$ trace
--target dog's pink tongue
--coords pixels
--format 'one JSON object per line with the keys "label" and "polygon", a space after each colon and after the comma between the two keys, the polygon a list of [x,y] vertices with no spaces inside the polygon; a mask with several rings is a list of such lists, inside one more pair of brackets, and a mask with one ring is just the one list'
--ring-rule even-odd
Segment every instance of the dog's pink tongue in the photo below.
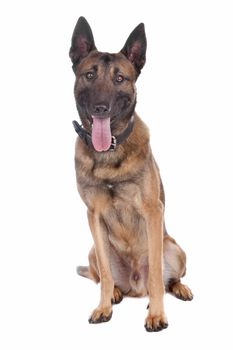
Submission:
{"label": "dog's pink tongue", "polygon": [[110,118],[111,117],[102,119],[94,116],[92,116],[93,120],[92,133],[92,142],[94,147],[96,151],[100,152],[102,151],[106,151],[110,148],[111,144],[111,140],[112,136],[111,135],[110,122]]}

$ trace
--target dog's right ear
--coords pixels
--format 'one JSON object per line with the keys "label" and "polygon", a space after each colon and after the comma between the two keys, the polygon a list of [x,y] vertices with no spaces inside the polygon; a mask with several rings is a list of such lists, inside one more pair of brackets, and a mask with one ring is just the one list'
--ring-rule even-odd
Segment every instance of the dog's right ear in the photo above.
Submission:
{"label": "dog's right ear", "polygon": [[93,36],[92,31],[88,23],[84,17],[80,17],[75,27],[72,38],[70,52],[69,50],[69,55],[74,66],[76,66],[82,59],[88,55],[91,51],[96,49]]}

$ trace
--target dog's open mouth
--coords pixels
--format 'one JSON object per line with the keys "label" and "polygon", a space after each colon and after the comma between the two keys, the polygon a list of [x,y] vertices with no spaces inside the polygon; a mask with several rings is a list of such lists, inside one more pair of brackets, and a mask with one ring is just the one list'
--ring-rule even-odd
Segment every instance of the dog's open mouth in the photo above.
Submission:
{"label": "dog's open mouth", "polygon": [[92,128],[92,142],[95,149],[95,150],[99,152],[106,151],[110,148],[112,140],[111,130],[110,123],[110,117],[105,118],[101,118],[94,116],[92,116],[93,121]]}

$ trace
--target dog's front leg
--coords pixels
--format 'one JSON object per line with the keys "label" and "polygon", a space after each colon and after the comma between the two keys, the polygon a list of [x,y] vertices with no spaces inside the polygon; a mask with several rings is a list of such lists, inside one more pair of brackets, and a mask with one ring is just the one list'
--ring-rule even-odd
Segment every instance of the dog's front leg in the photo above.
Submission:
{"label": "dog's front leg", "polygon": [[146,208],[145,213],[145,217],[147,230],[148,242],[148,257],[149,267],[148,282],[149,306],[149,310],[148,315],[145,321],[145,327],[147,331],[151,332],[156,331],[160,331],[168,326],[166,318],[164,311],[163,301],[164,293],[164,287],[162,270],[163,258],[163,207],[162,203],[158,203],[158,204],[152,207],[150,206]]}
{"label": "dog's front leg", "polygon": [[88,210],[88,216],[89,224],[92,234],[95,246],[95,249],[100,277],[101,293],[100,302],[97,308],[93,312],[89,320],[90,323],[96,323],[105,322],[110,320],[112,315],[112,308],[111,301],[113,294],[114,284],[111,272],[109,260],[109,241],[106,230],[100,219],[100,213],[96,211],[92,211]]}

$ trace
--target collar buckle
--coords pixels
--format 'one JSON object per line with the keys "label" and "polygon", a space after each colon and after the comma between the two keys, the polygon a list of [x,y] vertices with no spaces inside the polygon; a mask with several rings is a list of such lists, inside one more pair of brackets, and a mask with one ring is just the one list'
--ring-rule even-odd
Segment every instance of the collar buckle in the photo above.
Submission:
{"label": "collar buckle", "polygon": [[111,145],[109,149],[109,151],[115,151],[117,144],[117,140],[115,136],[112,136],[112,140]]}

